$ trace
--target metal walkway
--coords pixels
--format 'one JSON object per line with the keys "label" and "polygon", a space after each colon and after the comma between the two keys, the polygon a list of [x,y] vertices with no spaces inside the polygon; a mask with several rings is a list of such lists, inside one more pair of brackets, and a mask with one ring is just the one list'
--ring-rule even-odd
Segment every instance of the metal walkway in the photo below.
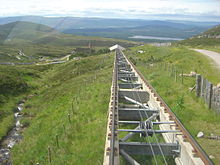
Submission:
{"label": "metal walkway", "polygon": [[173,156],[177,165],[194,165],[213,164],[205,153],[166,104],[153,88],[144,78],[141,74],[135,67],[126,57],[120,49],[116,49],[113,74],[111,92],[111,97],[109,105],[108,119],[106,139],[104,158],[103,165],[119,165],[121,158],[125,159],[129,164],[138,165],[138,161],[133,158],[134,155],[141,155],[152,156],[152,158],[157,165],[157,155],[161,155],[165,165],[170,163],[167,161],[166,156]]}

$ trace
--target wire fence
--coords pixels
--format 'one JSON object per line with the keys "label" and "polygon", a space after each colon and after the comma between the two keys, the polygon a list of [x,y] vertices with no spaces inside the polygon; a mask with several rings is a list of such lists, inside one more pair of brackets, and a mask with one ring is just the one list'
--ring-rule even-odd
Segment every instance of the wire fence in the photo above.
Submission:
{"label": "wire fence", "polygon": [[203,98],[205,102],[206,102],[209,108],[212,109],[219,114],[220,114],[220,87],[216,86],[215,86],[205,78],[202,75],[198,74],[196,76],[196,93],[197,97],[199,97]]}

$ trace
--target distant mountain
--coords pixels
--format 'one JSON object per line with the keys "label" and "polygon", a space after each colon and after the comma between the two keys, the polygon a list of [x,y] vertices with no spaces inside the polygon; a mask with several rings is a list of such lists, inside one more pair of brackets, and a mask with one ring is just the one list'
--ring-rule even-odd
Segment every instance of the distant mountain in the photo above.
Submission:
{"label": "distant mountain", "polygon": [[215,27],[208,30],[204,32],[194,36],[190,38],[179,42],[181,44],[189,46],[220,46],[220,24],[219,26],[215,26]]}
{"label": "distant mountain", "polygon": [[199,27],[188,25],[175,23],[169,22],[155,21],[157,22],[152,22],[147,25],[143,26],[135,27],[115,28],[110,28],[94,29],[90,28],[86,29],[69,29],[64,31],[64,33],[75,34],[75,35],[96,36],[109,37],[114,38],[127,39],[131,40],[130,36],[131,37],[136,36],[149,36],[160,37],[181,38],[185,38],[190,37],[199,33],[207,29],[206,27]]}
{"label": "distant mountain", "polygon": [[203,22],[181,21],[177,21],[171,20],[167,21],[153,20],[126,19],[115,19],[93,18],[66,17],[52,17],[30,16],[21,16],[19,17],[10,17],[0,18],[0,24],[4,24],[17,21],[26,21],[49,26],[61,32],[78,35],[108,37],[113,38],[128,39],[134,35],[145,35],[161,37],[187,38],[200,33],[218,24],[219,23],[213,22]]}
{"label": "distant mountain", "polygon": [[209,38],[220,39],[220,25],[218,26],[213,27],[215,28],[210,29],[207,31],[202,33],[197,36],[194,37],[197,38]]}
{"label": "distant mountain", "polygon": [[118,40],[114,39],[110,39],[98,37],[94,37],[76,36],[59,32],[54,29],[50,27],[45,25],[28,22],[20,21],[16,21],[18,22],[7,23],[9,24],[0,25],[0,43],[5,44],[12,44],[16,45],[27,44],[49,44],[61,46],[88,46],[89,42],[91,42],[95,44],[93,45],[100,46],[110,46],[118,42],[125,46],[129,45],[129,41]]}
{"label": "distant mountain", "polygon": [[128,47],[137,45],[138,43],[135,42],[108,38],[98,37],[78,36],[69,34],[65,34],[56,30],[55,29],[45,25],[28,22],[20,21],[16,21],[8,24],[0,25],[0,62],[5,62],[17,60],[24,60],[29,61],[34,59],[38,59],[40,57],[50,57],[48,58],[57,57],[61,57],[71,53],[77,48],[88,48],[90,44],[91,48],[97,48],[97,50],[103,48],[107,48],[113,45],[118,44],[122,45],[124,47]]}
{"label": "distant mountain", "polygon": [[58,32],[52,28],[49,27],[44,25],[27,22],[19,21],[11,23],[8,24],[0,25],[0,43],[9,43],[14,41],[19,40],[19,42],[30,42],[45,36],[58,34],[60,32]]}

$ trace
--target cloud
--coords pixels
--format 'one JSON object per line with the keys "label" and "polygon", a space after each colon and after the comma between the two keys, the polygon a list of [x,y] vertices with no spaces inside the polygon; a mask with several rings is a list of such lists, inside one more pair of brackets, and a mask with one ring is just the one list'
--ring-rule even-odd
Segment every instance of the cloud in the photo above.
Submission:
{"label": "cloud", "polygon": [[53,0],[53,2],[46,0],[9,0],[1,2],[0,8],[0,16],[26,15],[38,15],[49,16],[53,15],[74,16],[86,16],[101,17],[106,16],[111,17],[123,17],[140,18],[144,15],[150,15],[166,14],[175,15],[179,14],[186,15],[207,15],[220,16],[220,12],[219,8],[220,4],[220,0],[164,0],[119,0],[74,0]]}

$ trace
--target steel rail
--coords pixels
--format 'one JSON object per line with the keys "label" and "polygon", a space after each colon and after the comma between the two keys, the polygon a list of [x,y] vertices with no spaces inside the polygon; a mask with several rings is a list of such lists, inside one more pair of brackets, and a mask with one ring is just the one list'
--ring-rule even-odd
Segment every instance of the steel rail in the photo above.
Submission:
{"label": "steel rail", "polygon": [[117,136],[116,131],[116,121],[115,123],[117,116],[116,111],[118,110],[117,106],[118,100],[118,95],[117,78],[118,80],[117,75],[118,70],[117,63],[117,53],[115,53],[114,70],[113,69],[112,88],[113,92],[112,93],[112,108],[111,106],[112,113],[112,117],[111,122],[112,120],[111,128],[111,132],[110,147],[109,164],[112,165],[116,164],[115,163],[115,146],[116,134]]}

